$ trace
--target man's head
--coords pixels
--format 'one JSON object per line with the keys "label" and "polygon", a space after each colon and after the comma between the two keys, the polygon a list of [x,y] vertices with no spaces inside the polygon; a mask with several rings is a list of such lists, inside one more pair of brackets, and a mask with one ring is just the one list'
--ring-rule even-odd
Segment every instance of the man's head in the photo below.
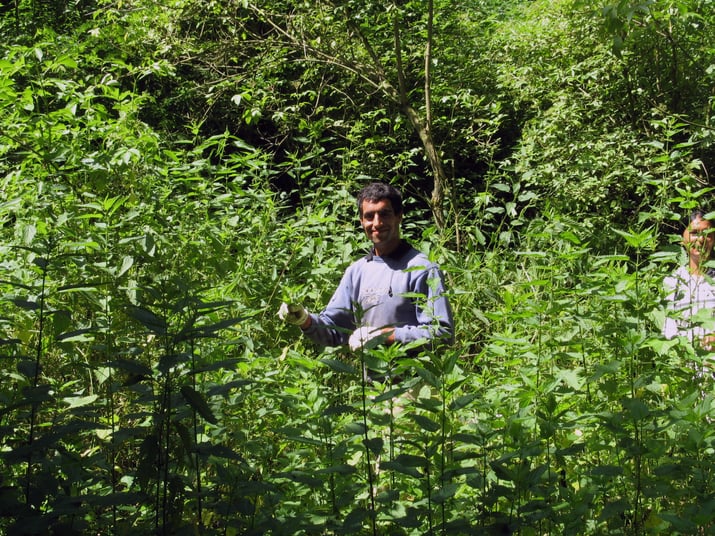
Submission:
{"label": "man's head", "polygon": [[394,250],[400,243],[400,227],[403,213],[402,198],[400,192],[392,186],[382,183],[372,183],[361,190],[358,195],[358,205],[360,221],[366,234],[373,244],[376,252],[380,256],[388,254]]}
{"label": "man's head", "polygon": [[715,230],[713,227],[713,222],[706,218],[706,213],[702,210],[694,210],[691,214],[689,223],[683,234],[683,242],[689,257],[691,269],[699,271],[700,266],[706,262],[710,258],[715,242]]}

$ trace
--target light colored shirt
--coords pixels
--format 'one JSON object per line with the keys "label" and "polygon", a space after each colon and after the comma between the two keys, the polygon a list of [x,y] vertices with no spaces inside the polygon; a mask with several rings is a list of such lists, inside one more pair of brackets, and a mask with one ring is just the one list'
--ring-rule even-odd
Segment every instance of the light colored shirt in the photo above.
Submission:
{"label": "light colored shirt", "polygon": [[444,293],[443,275],[437,265],[429,260],[425,255],[403,241],[396,251],[384,258],[371,253],[350,265],[327,306],[320,314],[311,314],[311,326],[303,332],[318,344],[325,346],[338,346],[346,344],[351,333],[358,327],[367,326],[374,328],[394,327],[394,341],[402,343],[439,338],[451,343],[453,336],[453,319],[450,305]]}
{"label": "light colored shirt", "polygon": [[675,273],[664,280],[664,285],[669,293],[667,297],[669,304],[670,313],[666,317],[663,327],[663,335],[669,339],[679,335],[685,337],[692,342],[700,341],[706,334],[715,332],[714,320],[715,308],[715,281],[710,275],[695,275],[690,273],[688,267],[682,266]]}

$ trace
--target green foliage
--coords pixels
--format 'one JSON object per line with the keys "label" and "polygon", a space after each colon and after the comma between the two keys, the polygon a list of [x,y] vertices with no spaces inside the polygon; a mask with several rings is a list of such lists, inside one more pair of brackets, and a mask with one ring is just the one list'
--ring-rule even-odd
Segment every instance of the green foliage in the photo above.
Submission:
{"label": "green foliage", "polygon": [[[0,532],[4,534],[689,534],[712,530],[713,379],[700,372],[712,356],[700,348],[662,337],[662,277],[678,263],[678,220],[712,195],[702,179],[709,165],[710,47],[707,2],[619,3],[597,14],[566,2],[437,2],[433,129],[453,176],[449,226],[438,233],[426,210],[422,160],[396,107],[376,97],[369,81],[328,61],[311,62],[268,21],[300,23],[308,42],[360,63],[369,59],[348,29],[362,28],[388,71],[394,70],[392,22],[401,24],[410,92],[419,96],[425,18],[423,5],[261,3],[261,18],[245,3],[176,1],[157,5],[139,1],[103,4],[91,17],[65,18],[34,33],[25,15],[56,4],[19,2],[20,13],[4,12],[1,29],[7,37],[0,64]],[[275,315],[287,296],[316,311],[326,304],[344,269],[365,247],[357,225],[353,191],[371,175],[396,177],[408,195],[404,235],[443,266],[457,323],[457,344],[429,351],[395,346],[360,352],[314,348]],[[655,61],[664,35],[678,44],[664,64]],[[688,57],[675,78],[666,76],[676,52]],[[364,368],[405,381],[365,381]],[[87,14],[88,4],[74,3],[64,12]],[[625,36],[614,56],[611,39],[618,31]],[[611,33],[606,41],[599,32],[602,19]]]}

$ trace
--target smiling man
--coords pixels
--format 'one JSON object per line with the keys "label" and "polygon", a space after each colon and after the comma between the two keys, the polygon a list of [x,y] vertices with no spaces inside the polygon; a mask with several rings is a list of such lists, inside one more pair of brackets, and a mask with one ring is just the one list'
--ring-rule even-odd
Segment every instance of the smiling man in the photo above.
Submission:
{"label": "smiling man", "polygon": [[444,279],[439,267],[401,238],[400,227],[403,216],[402,196],[395,187],[383,183],[371,183],[360,191],[357,198],[358,210],[361,225],[372,245],[369,253],[348,267],[328,305],[320,314],[311,314],[300,304],[282,304],[279,315],[285,321],[299,326],[305,335],[322,346],[339,346],[346,343],[355,351],[368,344],[409,343],[415,341],[434,342],[440,340],[450,343],[453,338],[453,320],[450,305],[444,293]]}

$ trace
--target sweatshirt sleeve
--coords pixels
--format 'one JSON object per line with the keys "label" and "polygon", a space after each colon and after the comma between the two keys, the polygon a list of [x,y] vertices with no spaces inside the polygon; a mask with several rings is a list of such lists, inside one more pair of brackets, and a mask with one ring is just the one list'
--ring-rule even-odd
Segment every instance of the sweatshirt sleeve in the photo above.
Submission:
{"label": "sweatshirt sleeve", "polygon": [[311,326],[302,332],[320,346],[334,347],[346,344],[350,335],[355,328],[353,309],[354,293],[354,285],[352,279],[353,270],[349,268],[344,274],[338,286],[325,309],[319,314],[310,313],[311,321]]}
{"label": "sweatshirt sleeve", "polygon": [[403,344],[419,340],[433,340],[438,339],[449,344],[453,344],[454,336],[453,317],[450,304],[445,294],[443,274],[436,266],[432,266],[416,277],[414,287],[411,291],[422,298],[415,299],[415,316],[417,321],[417,325],[403,325],[395,328],[394,332],[395,340]]}

